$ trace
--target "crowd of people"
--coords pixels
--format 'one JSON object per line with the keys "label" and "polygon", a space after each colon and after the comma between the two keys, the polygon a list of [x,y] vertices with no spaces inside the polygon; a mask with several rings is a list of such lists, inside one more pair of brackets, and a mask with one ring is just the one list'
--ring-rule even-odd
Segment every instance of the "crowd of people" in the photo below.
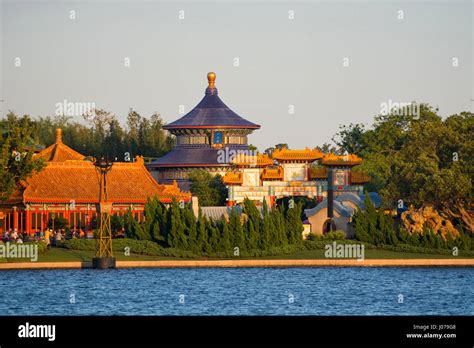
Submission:
{"label": "crowd of people", "polygon": [[67,233],[65,229],[53,230],[48,228],[44,231],[38,231],[32,234],[29,234],[25,232],[21,232],[16,229],[10,229],[5,231],[0,237],[0,241],[4,243],[10,242],[11,243],[16,243],[33,242],[44,241],[49,247],[54,246],[59,242],[63,240],[70,239],[86,238],[87,236],[85,232],[81,229],[77,230],[72,230]]}
{"label": "crowd of people", "polygon": [[[17,229],[12,229],[6,230],[2,235],[0,232],[0,243],[15,243],[34,242],[43,241],[49,246],[56,246],[57,242],[60,241],[70,239],[77,239],[92,238],[91,234],[86,233],[82,228],[77,230],[73,229],[74,230],[66,231],[65,229],[53,230],[49,228],[44,231],[37,231],[33,234],[29,234],[25,232],[18,231]],[[125,238],[125,232],[123,228],[113,234],[113,238]]]}

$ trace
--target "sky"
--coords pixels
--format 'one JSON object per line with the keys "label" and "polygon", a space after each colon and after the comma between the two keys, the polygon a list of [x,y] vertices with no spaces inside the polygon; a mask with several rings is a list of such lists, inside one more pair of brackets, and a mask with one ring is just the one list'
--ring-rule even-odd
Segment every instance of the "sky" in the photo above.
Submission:
{"label": "sky", "polygon": [[[219,96],[233,111],[262,127],[250,136],[249,141],[261,150],[278,143],[287,143],[292,148],[313,147],[328,142],[343,124],[362,123],[369,125],[385,104],[400,102],[428,103],[439,108],[439,114],[445,117],[463,111],[474,111],[474,94],[473,1],[218,1],[210,2],[188,1],[44,1],[0,0],[0,108],[2,116],[9,110],[33,116],[55,115],[59,103],[86,103],[113,112],[123,124],[130,107],[146,117],[157,111],[168,124],[190,110],[203,98],[209,70],[215,72]],[[73,120],[82,121],[81,115],[74,115]]]}

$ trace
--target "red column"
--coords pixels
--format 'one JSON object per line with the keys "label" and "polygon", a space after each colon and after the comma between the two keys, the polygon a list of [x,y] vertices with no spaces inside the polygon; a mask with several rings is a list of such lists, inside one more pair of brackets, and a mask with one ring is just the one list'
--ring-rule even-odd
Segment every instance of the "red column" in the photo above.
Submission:
{"label": "red column", "polygon": [[41,228],[43,231],[46,230],[47,226],[47,213],[48,212],[45,211],[41,212]]}
{"label": "red column", "polygon": [[71,228],[72,228],[70,224],[71,220],[70,222],[70,218],[71,212],[70,205],[67,205],[66,207],[65,214],[65,218],[66,218],[68,222],[68,226]]}
{"label": "red column", "polygon": [[90,208],[90,205],[88,205],[86,216],[87,216],[86,220],[87,226],[87,231],[93,230],[92,229],[92,212]]}
{"label": "red column", "polygon": [[13,228],[18,230],[18,212],[16,207],[13,207]]}
{"label": "red column", "polygon": [[275,196],[270,196],[270,200],[269,205],[270,208],[274,208],[275,204]]}
{"label": "red column", "polygon": [[29,234],[31,234],[32,231],[31,230],[32,223],[31,216],[32,216],[31,211],[32,210],[28,209],[26,211],[26,232]]}

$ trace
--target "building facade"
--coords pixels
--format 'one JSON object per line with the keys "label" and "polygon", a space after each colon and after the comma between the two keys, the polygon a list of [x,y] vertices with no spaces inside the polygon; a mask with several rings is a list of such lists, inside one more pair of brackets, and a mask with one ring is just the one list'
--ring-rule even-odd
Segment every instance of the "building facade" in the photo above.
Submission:
{"label": "building facade", "polygon": [[216,74],[208,73],[208,86],[205,91],[205,96],[195,108],[179,119],[162,127],[176,136],[176,145],[173,150],[157,160],[147,165],[154,178],[159,182],[167,184],[176,181],[181,189],[189,189],[189,183],[188,176],[190,171],[194,169],[203,169],[211,173],[224,175],[231,170],[231,163],[228,156],[235,152],[249,151],[247,137],[255,130],[260,128],[260,126],[244,119],[225,105],[218,95],[218,91],[215,85]]}
{"label": "building facade", "polygon": [[[70,229],[78,229],[91,230],[97,217],[97,207],[99,199],[99,178],[94,164],[83,155],[66,146],[62,141],[62,129],[56,129],[56,143],[34,155],[46,161],[46,166],[42,171],[35,173],[18,187],[14,194],[7,201],[0,204],[0,232],[11,229],[32,233],[44,230],[55,219],[60,217],[67,219]],[[143,220],[143,210],[147,199],[155,196],[164,203],[169,203],[173,198],[188,202],[191,198],[190,193],[182,192],[175,183],[170,185],[159,185],[152,177],[146,168],[142,157],[136,157],[135,162],[115,162],[107,177],[108,187],[108,200],[113,203],[112,214],[123,214],[130,210],[138,221]]]}
{"label": "building facade", "polygon": [[260,154],[253,156],[236,156],[233,162],[235,169],[225,174],[223,181],[228,187],[228,205],[240,204],[246,198],[259,202],[265,199],[268,204],[273,205],[276,199],[286,197],[303,196],[316,199],[319,203],[327,196],[328,184],[328,173],[331,169],[333,176],[333,184],[336,195],[351,192],[357,194],[363,194],[363,185],[369,181],[369,177],[361,172],[355,172],[351,169],[363,161],[355,155],[338,156],[333,154],[323,154],[318,149],[291,150],[284,148],[274,151],[272,157]]}

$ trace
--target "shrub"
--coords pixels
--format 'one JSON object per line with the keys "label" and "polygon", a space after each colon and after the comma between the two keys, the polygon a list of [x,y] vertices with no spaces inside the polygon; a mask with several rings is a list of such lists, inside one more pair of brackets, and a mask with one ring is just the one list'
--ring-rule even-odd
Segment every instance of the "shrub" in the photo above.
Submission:
{"label": "shrub", "polygon": [[308,239],[312,241],[323,240],[343,240],[347,237],[346,236],[345,232],[341,230],[335,230],[337,231],[332,231],[321,235],[317,235],[312,233],[309,235]]}

